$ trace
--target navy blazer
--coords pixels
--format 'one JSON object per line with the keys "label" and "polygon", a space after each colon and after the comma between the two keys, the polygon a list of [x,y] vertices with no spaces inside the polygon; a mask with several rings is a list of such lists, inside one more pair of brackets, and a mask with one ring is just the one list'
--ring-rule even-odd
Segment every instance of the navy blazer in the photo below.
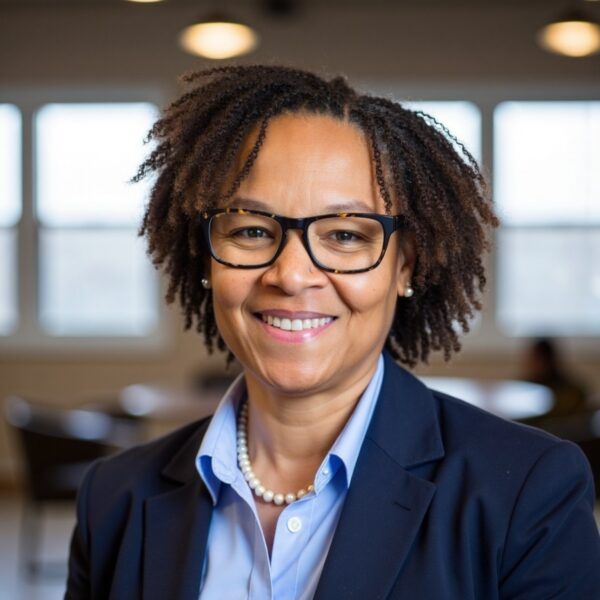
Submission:
{"label": "navy blazer", "polygon": [[[593,516],[594,492],[589,465],[577,446],[534,429],[505,421],[457,399],[430,390],[386,355],[382,389],[358,461],[315,595],[316,600],[376,599],[429,600],[507,599],[546,600],[553,598],[576,600],[600,600],[600,542]],[[78,520],[72,541],[66,599],[197,600],[213,502],[197,473],[194,460],[209,420],[205,419],[180,429],[160,439],[96,463],[88,472],[78,497]]]}

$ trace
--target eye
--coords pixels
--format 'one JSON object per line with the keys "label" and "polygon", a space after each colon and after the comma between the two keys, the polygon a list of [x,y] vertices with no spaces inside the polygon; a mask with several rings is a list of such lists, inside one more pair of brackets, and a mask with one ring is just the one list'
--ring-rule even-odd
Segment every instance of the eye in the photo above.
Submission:
{"label": "eye", "polygon": [[330,235],[333,240],[337,242],[348,242],[359,241],[363,239],[362,236],[357,235],[355,232],[344,230],[340,230],[336,231],[331,231]]}
{"label": "eye", "polygon": [[260,239],[270,237],[270,233],[266,230],[259,227],[245,227],[247,228],[242,228],[232,231],[230,235],[233,237],[237,237],[255,239]]}

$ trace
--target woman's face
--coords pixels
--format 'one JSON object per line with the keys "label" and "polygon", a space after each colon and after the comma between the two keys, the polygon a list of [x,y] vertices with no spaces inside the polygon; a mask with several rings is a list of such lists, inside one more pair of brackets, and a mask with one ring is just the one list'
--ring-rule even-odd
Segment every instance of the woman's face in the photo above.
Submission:
{"label": "woman's face", "polygon": [[[410,278],[411,264],[398,241],[398,233],[392,234],[383,262],[373,270],[356,274],[335,274],[322,271],[312,263],[302,243],[300,230],[290,230],[285,248],[272,266],[254,269],[234,269],[211,260],[211,279],[216,321],[222,337],[250,376],[278,393],[293,395],[320,393],[346,386],[372,370],[385,342],[394,314],[397,295],[402,294]],[[243,208],[257,208],[283,216],[300,217],[347,211],[386,213],[376,184],[370,151],[364,134],[353,125],[325,116],[302,113],[277,117],[270,122],[265,140],[250,173],[228,205]],[[291,319],[327,319],[324,325],[296,332],[288,332],[264,322],[262,315]],[[240,156],[241,165],[256,138],[256,133],[249,137]]]}

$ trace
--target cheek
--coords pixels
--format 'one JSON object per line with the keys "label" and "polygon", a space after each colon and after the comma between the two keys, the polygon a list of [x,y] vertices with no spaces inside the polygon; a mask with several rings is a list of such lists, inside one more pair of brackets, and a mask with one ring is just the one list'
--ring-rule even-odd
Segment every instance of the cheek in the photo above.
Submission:
{"label": "cheek", "polygon": [[396,300],[396,279],[390,269],[377,270],[352,276],[337,276],[334,284],[338,293],[350,311],[352,317],[367,320],[372,324],[379,322],[387,325],[393,316]]}
{"label": "cheek", "polygon": [[256,276],[249,271],[229,269],[220,265],[212,267],[211,276],[214,310],[219,328],[226,326],[227,322],[235,320],[240,313],[245,303],[250,295],[255,283]]}

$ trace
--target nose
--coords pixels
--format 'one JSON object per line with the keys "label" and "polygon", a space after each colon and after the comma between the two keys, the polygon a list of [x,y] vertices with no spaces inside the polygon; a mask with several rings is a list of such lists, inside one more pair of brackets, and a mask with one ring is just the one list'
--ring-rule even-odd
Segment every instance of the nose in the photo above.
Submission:
{"label": "nose", "polygon": [[282,250],[275,262],[266,269],[262,276],[263,285],[277,286],[288,295],[296,295],[308,288],[321,287],[327,283],[327,275],[313,263],[303,242],[301,232],[297,230],[288,230],[286,239]]}

